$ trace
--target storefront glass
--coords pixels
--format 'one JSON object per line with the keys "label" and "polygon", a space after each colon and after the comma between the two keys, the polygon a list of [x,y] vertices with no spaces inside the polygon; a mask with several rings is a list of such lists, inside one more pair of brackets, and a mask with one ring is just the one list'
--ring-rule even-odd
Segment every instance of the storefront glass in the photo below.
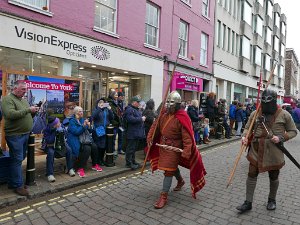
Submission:
{"label": "storefront glass", "polygon": [[[131,97],[139,94],[144,101],[151,99],[151,76],[138,74],[121,74],[117,72],[112,72],[91,68],[87,68],[81,69],[80,62],[68,60],[71,64],[71,77],[76,77],[82,79],[82,86],[83,96],[81,104],[86,115],[90,115],[98,99],[102,97],[107,97],[111,89],[125,93],[125,103],[127,105]],[[58,75],[59,71],[59,67],[64,59],[18,50],[2,47],[0,45],[0,69],[5,70],[10,70],[24,72],[31,72],[35,74]],[[108,68],[112,70],[114,68]]]}
{"label": "storefront glass", "polygon": [[246,98],[246,87],[242,85],[238,84],[235,84],[234,87],[234,99],[239,101],[240,102],[244,103]]}

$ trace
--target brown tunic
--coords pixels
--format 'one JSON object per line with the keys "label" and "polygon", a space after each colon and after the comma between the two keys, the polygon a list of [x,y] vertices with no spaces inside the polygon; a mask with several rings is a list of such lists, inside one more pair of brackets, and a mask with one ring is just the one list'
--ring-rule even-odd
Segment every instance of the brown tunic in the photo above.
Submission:
{"label": "brown tunic", "polygon": [[[256,166],[259,170],[259,172],[262,172],[281,169],[285,163],[284,159],[284,155],[280,149],[272,142],[265,129],[261,123],[259,123],[255,131],[253,139],[251,143],[251,147],[248,153],[247,158],[252,165]],[[286,110],[278,109],[275,115],[271,116],[267,118],[266,126],[271,135],[279,136],[283,136],[285,141],[289,140],[297,135],[297,130],[295,125],[291,116]],[[253,112],[250,117],[245,127],[244,131],[243,136],[245,136],[252,120],[255,112]]]}
{"label": "brown tunic", "polygon": [[[161,137],[160,144],[167,145],[183,149],[183,153],[176,152],[171,150],[168,150],[161,148],[159,153],[160,155],[158,163],[158,169],[166,171],[175,171],[178,167],[180,156],[184,158],[189,159],[191,153],[191,149],[193,141],[185,128],[181,124],[174,114],[164,113],[160,120],[157,129],[161,132]],[[155,126],[152,126],[149,132],[148,136],[148,140],[150,140],[152,136],[153,132]]]}

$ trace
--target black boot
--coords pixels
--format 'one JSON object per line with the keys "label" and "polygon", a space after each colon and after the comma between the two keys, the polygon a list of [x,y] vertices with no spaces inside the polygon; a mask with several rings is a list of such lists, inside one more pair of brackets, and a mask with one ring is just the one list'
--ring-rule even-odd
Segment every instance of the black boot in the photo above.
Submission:
{"label": "black boot", "polygon": [[275,210],[276,208],[276,201],[272,199],[269,198],[268,201],[267,206],[267,210]]}
{"label": "black boot", "polygon": [[235,208],[241,212],[239,213],[243,213],[252,209],[252,202],[250,202],[246,200],[243,204]]}

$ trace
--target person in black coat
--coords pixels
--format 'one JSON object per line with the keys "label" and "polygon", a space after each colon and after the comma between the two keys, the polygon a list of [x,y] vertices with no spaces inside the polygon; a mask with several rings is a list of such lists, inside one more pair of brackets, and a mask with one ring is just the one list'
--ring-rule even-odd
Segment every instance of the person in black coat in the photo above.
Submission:
{"label": "person in black coat", "polygon": [[188,106],[187,112],[191,120],[193,125],[194,135],[196,143],[199,143],[199,136],[200,122],[198,106],[198,100],[192,100],[191,103],[192,104]]}
{"label": "person in black coat", "polygon": [[152,99],[151,99],[146,103],[146,106],[145,110],[144,110],[142,115],[146,117],[146,119],[144,123],[145,133],[146,138],[147,136],[149,131],[157,115],[154,110],[155,106],[154,100]]}
{"label": "person in black coat", "polygon": [[145,138],[144,123],[146,117],[142,115],[140,111],[139,110],[139,104],[141,100],[139,96],[134,96],[131,100],[131,104],[127,106],[127,107],[124,114],[124,119],[126,120],[127,126],[127,132],[126,136],[127,140],[127,146],[125,155],[126,161],[126,166],[127,168],[131,168],[133,170],[138,169],[140,165],[135,161],[135,153],[138,147],[139,141],[144,138]]}
{"label": "person in black coat", "polygon": [[207,116],[209,119],[210,123],[214,124],[215,119],[216,103],[215,99],[215,95],[212,91],[211,93],[209,93],[206,101],[207,109]]}

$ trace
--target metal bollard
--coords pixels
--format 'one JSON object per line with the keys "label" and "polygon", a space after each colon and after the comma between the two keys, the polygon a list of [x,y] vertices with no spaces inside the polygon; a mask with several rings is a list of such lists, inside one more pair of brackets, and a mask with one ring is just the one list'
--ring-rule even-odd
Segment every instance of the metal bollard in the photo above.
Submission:
{"label": "metal bollard", "polygon": [[34,185],[36,184],[35,179],[35,136],[34,134],[30,134],[28,142],[27,156],[27,160],[26,177],[26,185]]}
{"label": "metal bollard", "polygon": [[106,153],[105,164],[107,167],[111,167],[115,166],[114,159],[113,142],[114,131],[114,127],[110,124],[107,128],[106,130],[107,138],[107,148]]}

